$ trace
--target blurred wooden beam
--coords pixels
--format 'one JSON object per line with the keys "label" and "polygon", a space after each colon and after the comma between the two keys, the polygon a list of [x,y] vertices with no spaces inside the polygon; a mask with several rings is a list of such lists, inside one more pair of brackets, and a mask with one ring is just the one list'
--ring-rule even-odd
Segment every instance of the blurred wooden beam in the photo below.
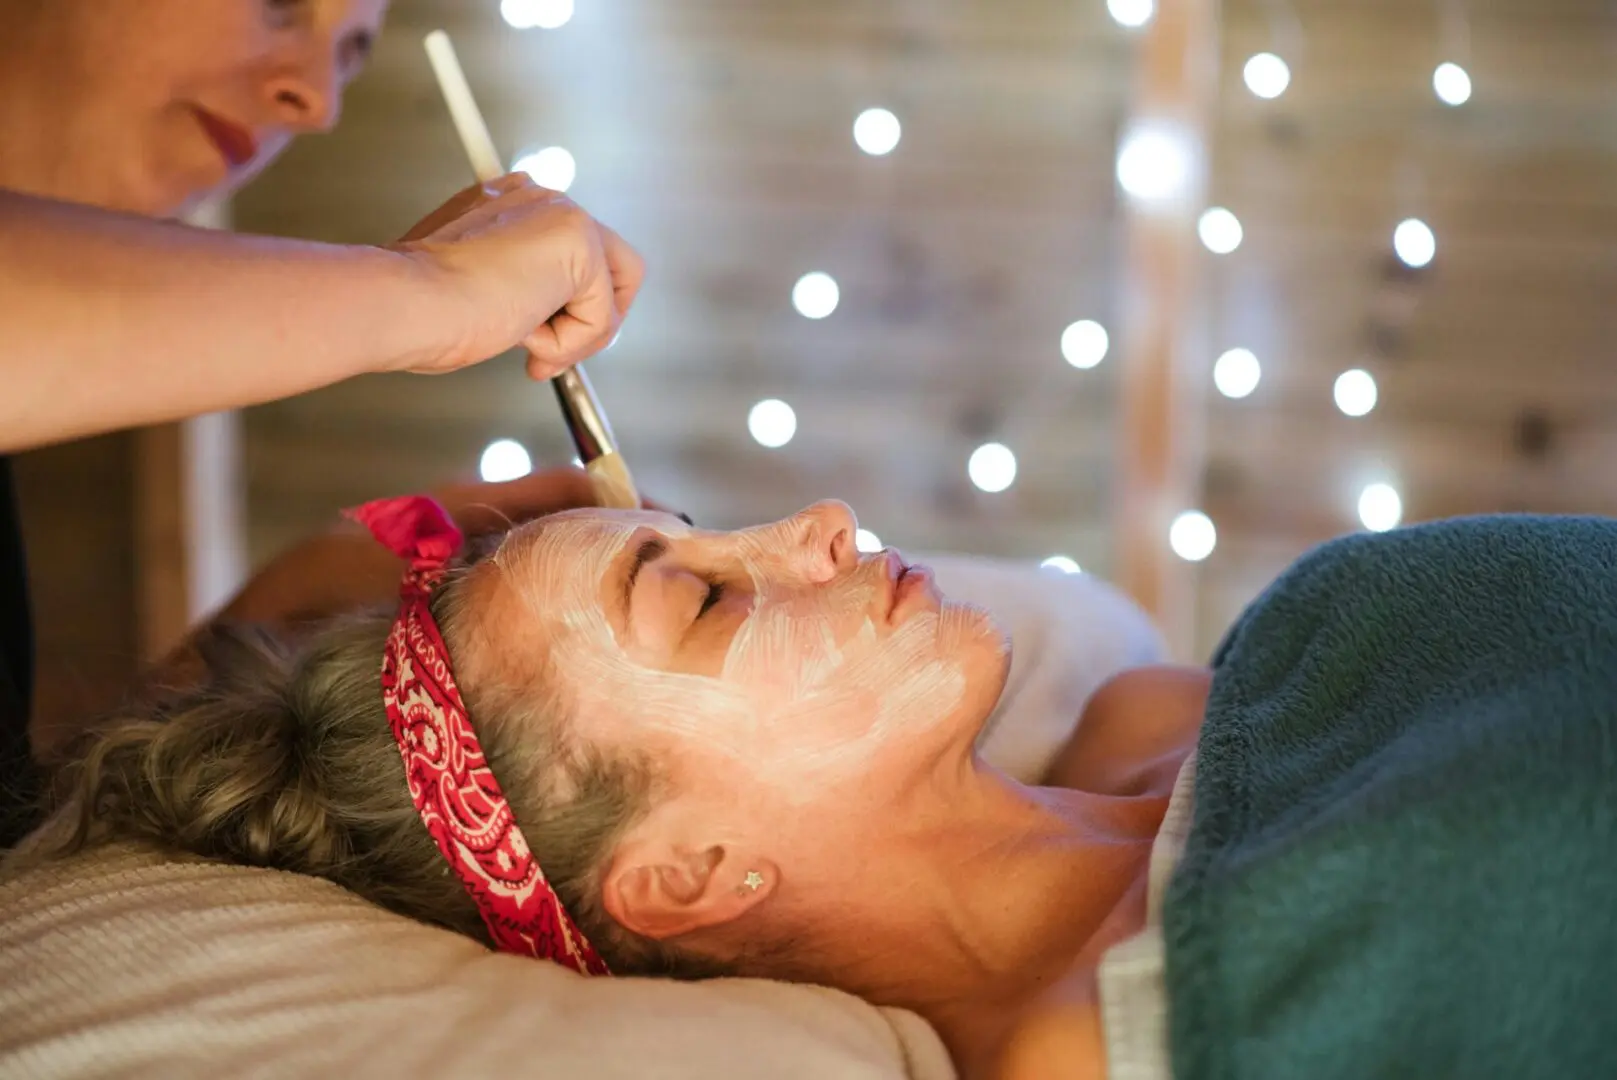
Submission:
{"label": "blurred wooden beam", "polygon": [[144,429],[134,434],[135,464],[136,637],[142,663],[158,660],[179,643],[192,625],[224,603],[244,581],[247,563],[241,414],[227,411]]}
{"label": "blurred wooden beam", "polygon": [[16,456],[15,463],[28,557],[36,636],[36,697],[31,733],[38,753],[47,754],[82,721],[115,703],[136,670],[138,586],[131,540],[134,532],[133,477],[135,435],[123,432],[50,446]]}
{"label": "blurred wooden beam", "polygon": [[1123,131],[1122,155],[1133,140],[1149,140],[1166,155],[1159,172],[1179,171],[1179,180],[1152,196],[1124,194],[1125,248],[1119,443],[1115,467],[1117,505],[1115,559],[1118,583],[1158,621],[1176,655],[1188,659],[1196,637],[1193,568],[1173,555],[1168,543],[1169,524],[1180,511],[1195,505],[1205,451],[1203,396],[1205,360],[1194,340],[1202,301],[1194,222],[1205,202],[1208,120],[1216,87],[1218,0],[1163,0],[1141,39],[1133,105]]}
{"label": "blurred wooden beam", "polygon": [[157,660],[182,638],[188,624],[187,557],[186,547],[183,434],[179,422],[146,428],[134,433],[134,539],[136,574],[136,636],[141,664]]}

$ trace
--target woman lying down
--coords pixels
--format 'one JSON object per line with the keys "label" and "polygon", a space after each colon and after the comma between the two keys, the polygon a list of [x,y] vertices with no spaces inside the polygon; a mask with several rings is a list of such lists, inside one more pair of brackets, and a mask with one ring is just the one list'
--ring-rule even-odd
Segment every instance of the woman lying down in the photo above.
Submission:
{"label": "woman lying down", "polygon": [[429,499],[399,499],[360,510],[373,534],[412,562],[399,610],[331,622],[291,649],[257,634],[220,632],[206,645],[206,679],[97,730],[62,779],[71,801],[35,845],[46,857],[113,840],[140,840],[216,859],[319,875],[405,915],[593,975],[749,975],[830,985],[928,1018],[967,1077],[1570,1077],[1617,1075],[1617,530],[1589,519],[1476,519],[1336,542],[1303,559],[1246,612],[1207,671],[1148,668],[1120,675],[1094,697],[1043,787],[1021,786],[982,762],[973,746],[1006,681],[1009,648],[987,615],[939,596],[925,571],[889,553],[858,555],[849,510],[829,502],[767,527],[717,534],[653,512],[571,511],[521,526],[474,554]]}

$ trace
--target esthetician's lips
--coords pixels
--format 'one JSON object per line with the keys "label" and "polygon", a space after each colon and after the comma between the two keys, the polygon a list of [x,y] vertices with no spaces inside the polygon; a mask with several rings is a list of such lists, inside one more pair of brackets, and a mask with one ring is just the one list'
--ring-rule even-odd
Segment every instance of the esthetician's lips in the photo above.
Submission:
{"label": "esthetician's lips", "polygon": [[249,163],[258,155],[258,141],[250,130],[199,107],[193,107],[201,127],[232,168],[239,168]]}

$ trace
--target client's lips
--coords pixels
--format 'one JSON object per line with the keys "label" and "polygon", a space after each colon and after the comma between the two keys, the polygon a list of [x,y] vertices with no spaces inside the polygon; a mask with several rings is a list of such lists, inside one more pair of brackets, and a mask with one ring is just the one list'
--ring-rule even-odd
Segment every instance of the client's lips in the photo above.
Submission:
{"label": "client's lips", "polygon": [[896,567],[896,576],[889,578],[892,582],[888,620],[894,626],[918,603],[925,603],[932,592],[932,576],[928,568],[918,564],[911,565],[903,563],[895,553],[890,553],[890,567]]}
{"label": "client's lips", "polygon": [[194,111],[204,131],[232,168],[239,168],[251,162],[258,155],[258,142],[250,130],[198,107],[194,107]]}

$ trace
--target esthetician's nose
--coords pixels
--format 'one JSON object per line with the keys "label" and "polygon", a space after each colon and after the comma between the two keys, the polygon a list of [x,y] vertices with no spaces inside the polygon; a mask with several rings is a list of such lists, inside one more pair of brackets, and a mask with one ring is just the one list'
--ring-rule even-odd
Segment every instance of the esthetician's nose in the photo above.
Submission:
{"label": "esthetician's nose", "polygon": [[342,86],[339,80],[335,57],[317,51],[292,59],[269,74],[262,89],[278,122],[296,133],[327,133],[334,128],[340,117],[342,101]]}
{"label": "esthetician's nose", "polygon": [[856,543],[857,521],[851,509],[842,501],[828,500],[814,504],[801,513],[805,523],[804,542],[811,557],[811,576],[816,583],[828,581],[855,568],[858,558]]}

